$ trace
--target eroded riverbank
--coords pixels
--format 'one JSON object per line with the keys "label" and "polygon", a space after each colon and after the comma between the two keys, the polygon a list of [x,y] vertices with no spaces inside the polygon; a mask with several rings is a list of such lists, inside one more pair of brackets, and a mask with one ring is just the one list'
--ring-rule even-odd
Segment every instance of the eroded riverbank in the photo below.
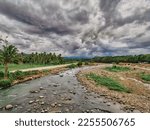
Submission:
{"label": "eroded riverbank", "polygon": [[[123,106],[125,111],[130,112],[139,112],[137,111],[144,112],[150,112],[150,85],[148,81],[145,81],[140,78],[140,76],[142,73],[147,74],[149,74],[150,72],[149,70],[142,68],[136,67],[128,66],[132,69],[130,71],[118,72],[114,72],[108,71],[105,69],[105,66],[99,66],[96,68],[86,70],[82,70],[77,76],[79,81],[85,86],[86,86],[89,91],[97,92],[99,94],[103,93],[106,99],[107,98],[108,98],[119,103]],[[101,76],[108,77],[116,81],[120,84],[124,86],[126,86],[124,87],[130,90],[130,92],[128,93],[115,91],[111,90],[106,87],[102,85],[97,85],[96,82],[92,80],[87,78],[86,75],[91,73],[94,74]]]}

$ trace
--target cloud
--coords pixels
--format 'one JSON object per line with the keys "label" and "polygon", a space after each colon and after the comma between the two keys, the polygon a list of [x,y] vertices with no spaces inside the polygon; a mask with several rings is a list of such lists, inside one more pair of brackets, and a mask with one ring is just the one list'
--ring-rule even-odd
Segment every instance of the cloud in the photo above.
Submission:
{"label": "cloud", "polygon": [[65,56],[85,56],[108,55],[119,55],[149,53],[150,49],[150,14],[150,0],[85,0],[12,0],[0,0],[0,35],[4,36],[9,35],[9,41],[18,47],[22,51],[27,53],[36,52],[34,51],[45,52],[43,51],[50,52],[61,53]]}

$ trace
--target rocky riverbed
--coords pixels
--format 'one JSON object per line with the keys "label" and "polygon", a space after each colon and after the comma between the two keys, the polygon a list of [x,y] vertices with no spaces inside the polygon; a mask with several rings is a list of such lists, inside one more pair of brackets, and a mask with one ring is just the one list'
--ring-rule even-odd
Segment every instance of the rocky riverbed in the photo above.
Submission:
{"label": "rocky riverbed", "polygon": [[20,84],[14,86],[6,90],[0,90],[0,112],[21,113],[29,113],[27,112],[36,113],[69,113],[82,113],[84,112],[89,113],[118,112],[124,112],[121,108],[120,104],[105,98],[103,94],[97,94],[93,92],[88,91],[86,88],[79,83],[75,75],[81,70],[88,69],[92,67],[82,67],[84,68],[79,68],[65,71],[65,72],[57,74],[58,75],[50,75],[37,79]]}

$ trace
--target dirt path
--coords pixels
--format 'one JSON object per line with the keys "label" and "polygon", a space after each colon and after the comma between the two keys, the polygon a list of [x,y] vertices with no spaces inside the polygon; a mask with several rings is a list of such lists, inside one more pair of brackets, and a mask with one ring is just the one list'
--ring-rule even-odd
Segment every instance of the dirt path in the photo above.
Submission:
{"label": "dirt path", "polygon": [[[19,71],[27,72],[28,71],[41,70],[46,70],[53,69],[57,68],[66,67],[71,64],[64,64],[62,65],[56,65],[52,66],[40,67],[35,68],[23,69],[19,69]],[[16,70],[12,70],[14,71],[10,71],[13,72],[18,71]]]}
{"label": "dirt path", "polygon": [[[38,79],[21,84],[15,86],[7,90],[0,90],[0,112],[59,112],[57,113],[62,112],[62,113],[67,112],[92,112],[94,113],[99,112],[97,113],[106,112],[124,112],[119,104],[110,100],[104,98],[103,93],[101,94],[97,94],[93,92],[88,91],[86,88],[79,83],[75,75],[81,70],[85,69],[89,69],[89,67],[85,67],[83,68],[79,68],[66,71],[57,75],[51,75]],[[9,110],[10,111],[4,109],[4,107],[9,104],[13,105],[13,109]]]}

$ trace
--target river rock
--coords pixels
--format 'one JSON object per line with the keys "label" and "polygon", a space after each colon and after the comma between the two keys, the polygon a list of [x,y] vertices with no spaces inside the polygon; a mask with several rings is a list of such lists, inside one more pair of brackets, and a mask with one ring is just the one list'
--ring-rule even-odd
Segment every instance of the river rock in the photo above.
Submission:
{"label": "river rock", "polygon": [[46,109],[43,111],[46,113],[49,111]]}
{"label": "river rock", "polygon": [[63,74],[58,75],[61,77],[63,77]]}
{"label": "river rock", "polygon": [[45,97],[43,96],[39,96],[40,99],[41,97],[41,99]]}
{"label": "river rock", "polygon": [[46,111],[42,110],[41,113],[44,113]]}
{"label": "river rock", "polygon": [[70,91],[70,93],[73,93],[73,91]]}
{"label": "river rock", "polygon": [[59,103],[56,102],[53,104],[57,105]]}
{"label": "river rock", "polygon": [[27,109],[27,112],[31,112],[31,109]]}
{"label": "river rock", "polygon": [[74,95],[77,93],[73,91],[70,91],[70,93],[72,93]]}
{"label": "river rock", "polygon": [[86,110],[87,113],[91,112],[89,111],[91,110]]}
{"label": "river rock", "polygon": [[44,102],[39,103],[42,105],[43,105],[46,103]]}
{"label": "river rock", "polygon": [[107,101],[103,101],[103,103],[107,103]]}
{"label": "river rock", "polygon": [[62,107],[62,104],[58,104],[58,107]]}
{"label": "river rock", "polygon": [[55,84],[52,86],[57,87],[58,87],[58,84]]}
{"label": "river rock", "polygon": [[73,99],[69,97],[66,97],[65,100],[67,100],[71,101]]}
{"label": "river rock", "polygon": [[55,92],[53,92],[53,95],[57,95],[57,93]]}
{"label": "river rock", "polygon": [[33,101],[29,101],[29,104],[33,104],[35,102]]}
{"label": "river rock", "polygon": [[65,112],[69,112],[69,109],[67,108],[66,107]]}
{"label": "river rock", "polygon": [[13,107],[13,105],[9,104],[7,105],[6,105],[5,109],[8,110],[12,109]]}
{"label": "river rock", "polygon": [[14,106],[15,108],[19,106],[17,105]]}
{"label": "river rock", "polygon": [[51,106],[54,107],[55,107],[55,103],[52,103]]}
{"label": "river rock", "polygon": [[138,110],[134,110],[133,113],[140,113],[140,111]]}
{"label": "river rock", "polygon": [[107,106],[112,106],[109,104],[107,104]]}
{"label": "river rock", "polygon": [[40,87],[40,90],[44,90],[44,88],[42,87]]}
{"label": "river rock", "polygon": [[31,90],[30,93],[38,93],[40,91],[35,90]]}
{"label": "river rock", "polygon": [[38,98],[35,102],[39,102]]}

